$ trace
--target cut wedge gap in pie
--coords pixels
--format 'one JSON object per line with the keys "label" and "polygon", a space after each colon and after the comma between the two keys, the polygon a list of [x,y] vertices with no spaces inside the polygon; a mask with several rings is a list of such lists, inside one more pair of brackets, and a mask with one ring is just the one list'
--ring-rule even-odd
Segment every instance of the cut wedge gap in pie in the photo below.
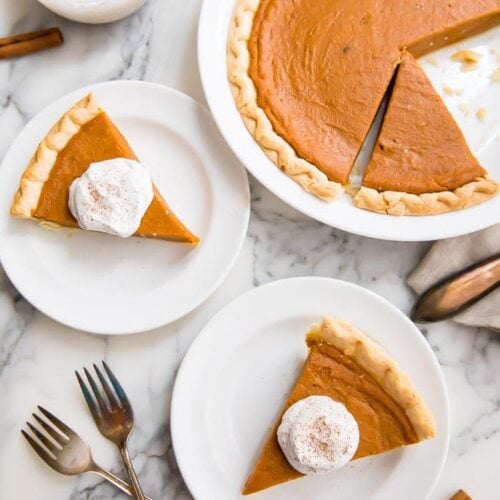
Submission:
{"label": "cut wedge gap in pie", "polygon": [[[11,208],[11,214],[16,217],[32,219],[46,226],[78,228],[79,224],[68,207],[70,185],[87,171],[89,165],[108,160],[121,159],[137,160],[136,156],[125,138],[97,102],[93,94],[89,94],[70,108],[60,119],[41,142],[23,174]],[[153,184],[153,198],[146,210],[134,235],[152,239],[159,239],[196,245],[199,240],[176,216],[169,207],[157,188]]]}
{"label": "cut wedge gap in pie", "polygon": [[375,455],[435,437],[436,430],[433,417],[409,378],[382,348],[347,321],[326,317],[320,325],[313,326],[306,337],[309,353],[301,373],[284,406],[271,434],[266,442],[244,487],[243,494],[248,495],[304,476],[288,462],[278,440],[277,432],[285,412],[297,403],[313,396],[325,396],[343,405],[356,421],[359,428],[359,444],[352,460]]}
{"label": "cut wedge gap in pie", "polygon": [[356,206],[378,212],[396,215],[430,215],[465,208],[482,202],[496,195],[498,191],[498,184],[490,178],[471,152],[460,129],[415,58],[406,51],[402,57],[383,122],[369,163],[366,169],[362,187],[353,200]]}
{"label": "cut wedge gap in pie", "polygon": [[500,8],[497,0],[472,1],[468,0],[423,0],[415,1],[385,0],[383,10],[377,0],[237,0],[228,36],[228,75],[236,105],[250,133],[275,164],[308,192],[325,200],[335,199],[343,193],[356,160],[403,53],[407,50],[415,56],[420,56],[498,25],[500,21]]}

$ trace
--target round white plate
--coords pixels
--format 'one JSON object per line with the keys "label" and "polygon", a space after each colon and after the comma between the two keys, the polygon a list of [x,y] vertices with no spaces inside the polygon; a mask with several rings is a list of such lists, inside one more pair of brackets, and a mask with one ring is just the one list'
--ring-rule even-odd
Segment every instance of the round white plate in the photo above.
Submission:
{"label": "round white plate", "polygon": [[[173,321],[194,309],[216,289],[231,268],[239,252],[246,233],[249,216],[249,191],[246,173],[224,143],[207,110],[190,98],[176,91],[156,84],[133,81],[116,81],[95,85],[76,91],[56,101],[30,121],[10,148],[0,169],[0,259],[7,274],[21,294],[39,310],[58,321],[75,328],[100,334],[122,334],[149,330]],[[173,210],[202,241],[197,248],[175,243],[134,238],[124,239],[104,234],[75,230],[46,231],[31,221],[14,219],[9,214],[9,208],[21,175],[38,143],[61,115],[79,99],[91,90],[129,141],[138,156],[150,171],[156,184]]]}
{"label": "round white plate", "polygon": [[[500,222],[500,196],[478,206],[456,212],[434,216],[412,217],[398,217],[379,214],[356,208],[352,203],[352,198],[346,194],[339,200],[329,203],[320,200],[306,192],[277,168],[266,156],[247,130],[234,103],[228,82],[226,60],[228,30],[235,0],[204,0],[200,18],[198,36],[198,55],[201,77],[207,101],[218,126],[229,145],[251,173],[265,186],[289,205],[315,219],[331,226],[360,235],[383,239],[403,241],[419,241],[440,239],[476,231]],[[423,66],[461,127],[472,149],[494,178],[500,179],[500,132],[500,123],[496,112],[500,107],[500,94],[497,90],[498,83],[493,82],[491,75],[498,66],[498,55],[492,51],[500,39],[500,27],[462,42],[461,46],[473,49],[482,54],[477,70],[464,73],[460,69],[460,65],[450,61],[450,55],[457,50],[456,46],[443,49],[422,59]],[[489,112],[485,120],[481,121],[476,116],[476,110],[483,106]],[[365,150],[360,157],[360,166],[368,159]],[[460,94],[447,95],[448,89],[459,90]],[[376,131],[374,129],[368,141],[373,143]]]}
{"label": "round white plate", "polygon": [[268,490],[254,497],[261,499],[332,500],[386,499],[424,500],[433,488],[442,470],[449,444],[449,414],[447,394],[441,370],[431,349],[419,331],[408,318],[384,299],[356,285],[334,279],[309,277],[281,280],[255,289],[241,296],[220,311],[204,328],[193,343],[180,368],[174,388],[171,415],[171,426],[174,449],[181,472],[193,496],[198,500],[233,500],[241,497],[240,491],[255,461],[264,440],[298,375],[307,354],[304,335],[309,326],[328,314],[350,321],[385,348],[411,377],[435,416],[437,424],[437,437],[426,442],[371,458],[359,460],[329,475],[303,478]]}

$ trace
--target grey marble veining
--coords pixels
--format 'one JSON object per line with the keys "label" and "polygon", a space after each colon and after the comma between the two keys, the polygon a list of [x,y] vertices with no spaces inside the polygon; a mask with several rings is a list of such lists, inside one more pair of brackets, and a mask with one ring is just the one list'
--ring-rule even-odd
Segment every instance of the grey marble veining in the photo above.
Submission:
{"label": "grey marble veining", "polygon": [[[320,224],[286,206],[252,179],[252,213],[247,243],[233,271],[215,295],[198,310],[178,322],[151,333],[127,337],[100,337],[73,331],[46,318],[23,300],[0,269],[0,500],[66,500],[125,498],[96,477],[64,478],[46,468],[23,443],[18,431],[37,403],[45,404],[88,438],[101,465],[121,473],[117,453],[97,432],[73,380],[72,370],[105,357],[120,376],[135,404],[138,424],[130,448],[148,494],[161,499],[190,499],[175,462],[169,430],[170,397],[177,368],[192,339],[214,312],[242,291],[277,279],[306,275],[329,276],[355,282],[385,297],[403,311],[408,312],[415,298],[403,281],[428,248],[428,244],[384,242],[351,235]],[[14,61],[0,61],[0,158],[30,117],[55,99],[83,85],[111,79],[144,79],[175,87],[204,103],[196,62],[196,27],[201,0],[150,0],[136,15],[112,25],[84,26],[57,18],[34,0],[6,0],[0,4],[0,33],[20,32],[53,25],[61,26],[67,40],[61,49]],[[460,487],[468,490],[476,500],[497,500],[500,483],[498,468],[500,441],[500,336],[487,331],[457,326],[449,322],[421,328],[443,367],[449,391],[452,416],[452,441],[448,461],[432,500],[444,500]],[[31,480],[20,480],[26,471]]]}

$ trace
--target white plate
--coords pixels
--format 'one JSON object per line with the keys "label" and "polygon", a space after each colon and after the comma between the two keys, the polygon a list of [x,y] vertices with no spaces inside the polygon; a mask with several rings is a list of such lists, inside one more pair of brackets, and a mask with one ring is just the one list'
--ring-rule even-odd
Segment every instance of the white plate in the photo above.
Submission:
{"label": "white plate", "polygon": [[[328,225],[361,235],[388,240],[411,241],[434,240],[472,232],[500,222],[500,196],[478,206],[456,212],[434,216],[414,217],[398,217],[382,215],[359,209],[353,206],[351,197],[346,194],[336,202],[326,203],[307,193],[278,169],[265,155],[246,129],[236,108],[228,85],[226,64],[227,36],[230,19],[235,2],[227,0],[204,0],[199,24],[198,39],[198,54],[201,77],[207,101],[219,128],[230,146],[249,171],[272,192],[294,208]],[[499,84],[493,82],[490,76],[498,65],[498,56],[488,49],[496,47],[500,38],[500,27],[489,32],[462,42],[462,46],[475,49],[484,54],[479,63],[479,70],[466,73],[460,71],[460,65],[450,61],[449,56],[457,48],[449,47],[432,54],[433,64],[424,64],[424,68],[428,73],[436,88],[440,92],[457,120],[475,153],[494,178],[500,179],[500,141],[498,113],[500,102]],[[482,106],[489,110],[489,116],[483,122],[477,119],[474,112]],[[462,89],[462,95],[447,96],[444,92],[444,84],[454,89]],[[468,106],[469,112],[467,117],[459,107],[463,102]],[[372,142],[376,130],[371,135]]]}
{"label": "white plate", "polygon": [[[249,191],[246,173],[224,143],[207,110],[190,98],[176,91],[156,84],[131,81],[116,81],[91,86],[69,94],[49,106],[29,122],[8,151],[0,170],[0,259],[9,277],[20,292],[38,309],[60,322],[75,328],[96,333],[109,334],[131,333],[152,329],[168,323],[193,310],[213,292],[231,268],[240,250],[247,229],[249,214]],[[31,221],[13,219],[9,214],[9,207],[21,175],[38,143],[66,109],[91,90],[130,142],[139,157],[150,171],[155,182],[171,207],[194,233],[202,239],[200,245],[193,249],[186,245],[136,238],[122,239],[108,235],[77,230],[46,231]]]}
{"label": "white plate", "polygon": [[240,491],[252,467],[267,433],[296,379],[306,355],[304,336],[309,326],[328,314],[351,321],[386,349],[412,378],[436,418],[438,436],[432,440],[376,457],[356,461],[345,468],[326,476],[309,477],[273,488],[256,496],[260,499],[332,500],[386,499],[424,500],[433,488],[442,470],[449,444],[449,414],[447,394],[442,374],[434,354],[417,328],[400,311],[380,297],[358,286],[346,282],[325,278],[295,278],[279,281],[257,288],[243,295],[227,306],[208,323],[193,343],[180,368],[174,388],[171,415],[171,429],[176,457],[183,477],[196,500],[233,500],[241,497]]}

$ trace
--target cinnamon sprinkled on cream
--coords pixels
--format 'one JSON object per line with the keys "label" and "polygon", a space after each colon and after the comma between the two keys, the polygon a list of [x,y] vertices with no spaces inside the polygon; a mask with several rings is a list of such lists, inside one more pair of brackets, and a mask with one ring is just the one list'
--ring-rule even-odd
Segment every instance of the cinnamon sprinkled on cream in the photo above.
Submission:
{"label": "cinnamon sprinkled on cream", "polygon": [[69,208],[81,228],[126,237],[132,236],[140,226],[141,221],[153,198],[153,185],[148,172],[143,165],[136,161],[124,158],[116,158],[91,164],[83,174],[71,184],[69,195]]}
{"label": "cinnamon sprinkled on cream", "polygon": [[289,463],[298,471],[304,474],[317,474],[326,473],[343,466],[350,461],[357,449],[359,442],[359,429],[356,421],[343,404],[325,396],[310,396],[292,405],[285,413],[277,433],[278,441]]}

